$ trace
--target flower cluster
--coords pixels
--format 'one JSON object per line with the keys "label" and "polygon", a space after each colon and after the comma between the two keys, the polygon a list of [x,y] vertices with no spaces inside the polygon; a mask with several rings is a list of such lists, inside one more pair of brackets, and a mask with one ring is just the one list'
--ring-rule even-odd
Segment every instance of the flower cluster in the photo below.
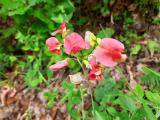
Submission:
{"label": "flower cluster", "polygon": [[[62,55],[62,47],[64,48],[65,52],[68,56],[72,54],[75,55],[81,51],[84,50],[89,49],[93,49],[92,53],[88,54],[87,58],[88,64],[89,62],[90,69],[88,77],[89,80],[99,80],[103,79],[103,68],[104,66],[108,67],[112,67],[116,66],[117,62],[123,61],[126,59],[126,55],[121,53],[124,51],[124,45],[119,41],[115,39],[109,38],[102,38],[104,39],[96,38],[94,35],[94,34],[88,31],[86,33],[85,39],[79,34],[75,32],[71,32],[70,34],[70,30],[66,28],[66,23],[62,23],[62,24],[59,29],[55,31],[51,34],[53,36],[46,40],[46,43],[50,52],[55,54]],[[67,59],[60,61],[55,64],[51,65],[50,68],[53,71],[57,71],[68,66],[69,66],[69,58],[65,58]],[[61,34],[63,39],[63,43],[60,43],[58,39],[54,36],[59,33]],[[79,58],[83,61],[84,58]]]}

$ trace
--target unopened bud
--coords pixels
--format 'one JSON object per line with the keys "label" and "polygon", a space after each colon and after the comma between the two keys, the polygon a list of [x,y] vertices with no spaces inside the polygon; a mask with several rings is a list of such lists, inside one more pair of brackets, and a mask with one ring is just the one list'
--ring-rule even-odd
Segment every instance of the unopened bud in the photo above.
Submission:
{"label": "unopened bud", "polygon": [[127,57],[127,55],[126,54],[122,54],[121,57],[120,63],[121,62],[122,62],[126,61]]}
{"label": "unopened bud", "polygon": [[100,45],[101,41],[100,37],[99,39],[98,37],[97,40],[98,45]]}
{"label": "unopened bud", "polygon": [[93,48],[96,44],[96,37],[92,32],[88,31],[86,31],[85,36],[85,41],[87,41]]}

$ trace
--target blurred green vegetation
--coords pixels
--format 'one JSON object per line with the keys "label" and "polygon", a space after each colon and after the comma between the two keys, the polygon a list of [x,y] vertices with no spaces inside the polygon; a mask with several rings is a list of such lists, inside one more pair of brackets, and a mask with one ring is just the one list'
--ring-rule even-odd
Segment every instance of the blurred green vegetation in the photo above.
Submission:
{"label": "blurred green vegetation", "polygon": [[[125,2],[122,0],[100,0],[102,1],[94,0],[38,0],[1,0],[0,3],[0,83],[4,81],[8,80],[5,73],[10,72],[15,72],[23,77],[25,86],[32,88],[37,88],[40,84],[44,83],[49,86],[52,81],[52,77],[54,73],[48,69],[50,65],[66,57],[66,56],[60,56],[49,53],[49,52],[45,44],[46,39],[50,36],[50,33],[57,29],[62,22],[65,21],[72,32],[74,29],[80,33],[89,29],[95,33],[97,37],[101,38],[106,37],[112,37],[118,39],[124,43],[126,48],[126,52],[130,58],[135,58],[134,57],[138,58],[147,51],[152,55],[160,52],[157,37],[153,36],[147,40],[146,46],[139,43],[144,42],[146,34],[149,30],[148,26],[156,26],[160,25],[160,0],[129,0]],[[145,117],[148,120],[154,120],[160,117],[159,87],[160,83],[160,73],[147,67],[143,67],[143,75],[140,79],[140,84],[137,85],[133,91],[129,86],[127,80],[116,81],[106,76],[105,80],[94,90],[94,101],[92,101],[93,108],[83,113],[87,120],[91,120],[95,119],[102,120],[140,120]],[[73,90],[77,87],[73,84],[63,82],[63,88],[67,91],[65,96],[61,98],[63,102],[68,102],[67,109],[72,117],[79,120],[81,118],[81,114],[77,112],[74,108],[75,105],[79,105],[81,100],[85,94],[87,94],[86,90],[82,87],[77,91]],[[44,94],[48,102],[48,106],[50,107],[54,104],[58,94],[58,89]],[[70,61],[70,65],[69,68],[74,72],[81,70],[74,61]],[[143,85],[148,86],[148,90],[143,90]],[[137,14],[144,19],[134,18]],[[85,53],[82,50],[81,55],[85,57]],[[128,91],[126,95],[124,89]],[[57,35],[61,39],[61,38]]]}
{"label": "blurred green vegetation", "polygon": [[[47,75],[46,71],[48,71],[47,65],[49,61],[48,57],[51,57],[51,54],[49,54],[47,48],[46,50],[45,41],[46,39],[52,31],[56,30],[59,25],[64,21],[68,23],[72,16],[75,9],[73,3],[69,0],[65,0],[61,1],[57,0],[5,0],[0,2],[0,21],[2,25],[0,27],[0,35],[1,33],[0,40],[0,79],[5,79],[4,72],[8,70],[14,71],[14,64],[21,72],[25,74],[24,77],[26,80],[27,85],[32,86],[36,86],[44,80],[39,76],[40,73],[43,77],[43,74]],[[43,65],[45,65],[45,70],[43,66]]]}

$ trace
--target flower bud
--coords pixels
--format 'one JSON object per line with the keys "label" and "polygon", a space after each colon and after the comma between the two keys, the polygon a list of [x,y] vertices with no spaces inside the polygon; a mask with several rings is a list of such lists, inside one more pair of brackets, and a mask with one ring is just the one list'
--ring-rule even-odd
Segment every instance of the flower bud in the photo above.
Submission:
{"label": "flower bud", "polygon": [[90,45],[90,46],[94,47],[96,45],[96,41],[97,39],[95,35],[91,32],[90,31],[86,31],[85,36],[85,41],[87,41]]}
{"label": "flower bud", "polygon": [[121,56],[121,60],[118,62],[125,62],[127,58],[127,55],[126,54],[122,54]]}

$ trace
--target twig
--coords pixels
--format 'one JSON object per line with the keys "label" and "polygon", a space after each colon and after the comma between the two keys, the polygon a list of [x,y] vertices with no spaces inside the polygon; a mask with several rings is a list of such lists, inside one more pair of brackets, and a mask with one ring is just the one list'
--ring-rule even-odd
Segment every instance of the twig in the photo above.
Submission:
{"label": "twig", "polygon": [[131,68],[128,64],[126,68],[127,68],[128,75],[129,73],[130,80],[130,84],[131,88],[134,88],[137,83],[134,79],[133,74],[131,70]]}
{"label": "twig", "polygon": [[110,20],[113,25],[114,23],[114,19],[112,14],[111,12]]}

